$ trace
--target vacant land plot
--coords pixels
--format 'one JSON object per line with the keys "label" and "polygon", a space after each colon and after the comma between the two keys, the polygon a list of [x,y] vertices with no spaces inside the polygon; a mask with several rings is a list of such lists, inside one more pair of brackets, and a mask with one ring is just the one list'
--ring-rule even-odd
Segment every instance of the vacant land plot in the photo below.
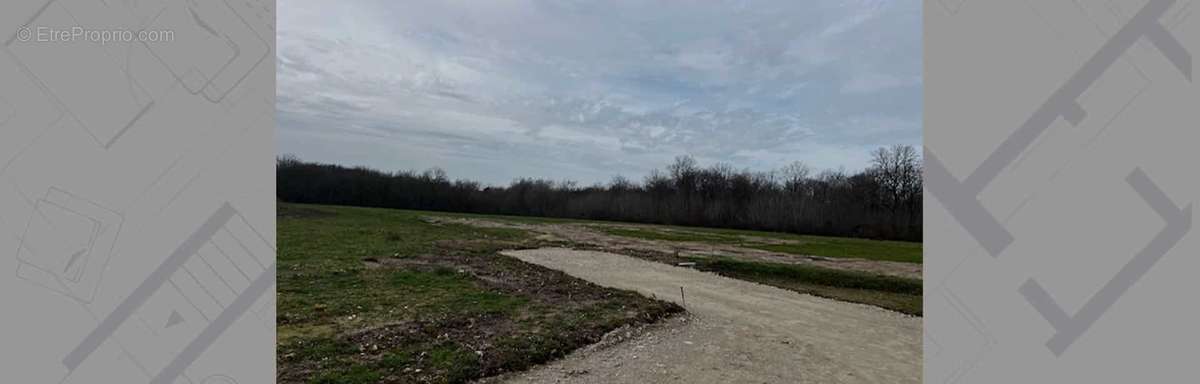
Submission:
{"label": "vacant land plot", "polygon": [[[681,306],[627,291],[603,287],[555,270],[502,255],[503,251],[551,247],[610,252],[657,263],[666,269],[721,278],[697,270],[808,294],[887,308],[893,316],[921,313],[920,263],[895,261],[911,257],[920,244],[816,237],[758,232],[587,221],[456,214],[383,209],[280,204],[278,211],[278,381],[282,383],[453,383],[523,371],[599,341],[614,330],[636,329],[682,312]],[[704,317],[676,331],[694,335],[727,331],[730,325]],[[768,301],[803,302],[819,299],[792,293]],[[805,362],[828,370],[841,365],[820,359]],[[793,246],[812,254],[768,250],[773,246]],[[829,320],[858,310],[834,306]],[[732,300],[747,289],[735,284],[740,289],[724,299]],[[795,322],[815,319],[782,322],[778,327],[802,326]],[[785,368],[760,366],[764,370],[788,372]],[[822,240],[838,246],[816,247]],[[715,344],[736,342],[736,336]]]}
{"label": "vacant land plot", "polygon": [[422,383],[459,382],[526,368],[547,361],[594,342],[617,327],[653,322],[682,310],[678,306],[626,291],[601,287],[556,271],[497,254],[502,249],[538,247],[539,243],[522,230],[451,225],[432,225],[419,219],[422,213],[395,210],[282,204],[278,208],[278,381],[282,383]]}

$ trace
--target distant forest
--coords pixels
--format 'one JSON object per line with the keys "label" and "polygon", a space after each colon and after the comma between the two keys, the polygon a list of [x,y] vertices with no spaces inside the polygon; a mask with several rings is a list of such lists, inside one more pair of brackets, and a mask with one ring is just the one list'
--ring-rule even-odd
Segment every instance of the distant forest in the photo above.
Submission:
{"label": "distant forest", "polygon": [[285,202],[344,205],[475,213],[586,219],[744,229],[865,238],[918,241],[922,239],[922,188],[921,159],[914,147],[897,145],[872,151],[870,167],[858,173],[828,170],[817,173],[800,161],[767,173],[736,169],[723,163],[702,167],[691,156],[680,156],[662,170],[655,170],[638,183],[618,175],[607,183],[581,187],[574,182],[521,178],[504,187],[493,187],[467,180],[451,180],[443,170],[385,172],[368,168],[306,162],[290,155],[277,158],[277,197]]}

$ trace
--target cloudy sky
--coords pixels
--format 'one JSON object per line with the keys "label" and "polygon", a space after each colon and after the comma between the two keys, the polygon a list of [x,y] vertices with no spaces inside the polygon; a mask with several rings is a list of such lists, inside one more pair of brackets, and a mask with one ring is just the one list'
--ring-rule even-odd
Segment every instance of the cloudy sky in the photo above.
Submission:
{"label": "cloudy sky", "polygon": [[451,176],[502,185],[521,175],[595,183],[619,174],[638,180],[653,168],[662,168],[676,155],[691,154],[703,165],[721,161],[742,169],[769,170],[799,159],[816,168],[862,169],[872,148],[897,144],[921,144],[921,6],[918,0],[640,1],[493,1],[285,0],[278,3],[278,151],[308,160],[393,170],[443,167]]}

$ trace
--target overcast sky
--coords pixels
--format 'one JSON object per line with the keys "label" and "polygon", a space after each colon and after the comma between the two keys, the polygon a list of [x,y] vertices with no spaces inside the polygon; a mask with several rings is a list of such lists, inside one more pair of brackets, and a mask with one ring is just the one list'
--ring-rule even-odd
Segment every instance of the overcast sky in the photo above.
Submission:
{"label": "overcast sky", "polygon": [[692,154],[703,166],[722,161],[740,169],[769,170],[799,159],[816,168],[863,169],[872,148],[897,144],[920,145],[922,120],[921,5],[919,1],[790,0],[770,1],[373,1],[283,0],[278,4],[278,151],[308,160],[391,170],[443,167],[451,176],[501,185],[521,176],[576,180],[588,184],[621,174],[638,181],[651,169],[663,167],[679,154]]}

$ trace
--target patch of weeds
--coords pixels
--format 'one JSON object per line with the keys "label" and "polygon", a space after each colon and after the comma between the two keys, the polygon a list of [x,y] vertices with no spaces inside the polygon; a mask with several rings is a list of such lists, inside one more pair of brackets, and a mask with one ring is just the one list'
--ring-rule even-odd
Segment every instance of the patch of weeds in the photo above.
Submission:
{"label": "patch of weeds", "polygon": [[286,344],[297,339],[308,337],[329,337],[334,334],[334,330],[332,324],[298,325],[291,325],[279,324],[277,327],[277,340],[279,344]]}
{"label": "patch of weeds", "polygon": [[378,362],[378,366],[385,369],[394,371],[409,368],[415,363],[411,351],[403,350],[398,350],[396,351],[390,351],[385,353]]}
{"label": "patch of weeds", "polygon": [[474,378],[478,372],[479,368],[479,357],[473,352],[456,345],[443,344],[434,348],[428,353],[427,366],[433,371],[438,373],[445,378],[447,382],[462,382]]}
{"label": "patch of weeds", "polygon": [[490,292],[470,292],[459,296],[448,302],[448,306],[460,308],[465,311],[467,309],[485,314],[502,313],[507,313],[512,312],[529,302],[525,298],[509,296]]}
{"label": "patch of weeds", "polygon": [[301,337],[280,345],[280,351],[286,359],[309,360],[316,360],[325,357],[342,355],[357,352],[355,346],[342,340],[332,337]]}
{"label": "patch of weeds", "polygon": [[389,282],[393,287],[408,289],[418,293],[424,293],[433,290],[452,290],[456,291],[469,288],[471,284],[469,280],[456,276],[455,270],[445,266],[437,266],[431,271],[403,270],[391,271]]}
{"label": "patch of weeds", "polygon": [[379,382],[382,377],[381,373],[369,366],[351,363],[348,367],[338,367],[321,372],[315,377],[309,381],[312,384],[371,384]]}

